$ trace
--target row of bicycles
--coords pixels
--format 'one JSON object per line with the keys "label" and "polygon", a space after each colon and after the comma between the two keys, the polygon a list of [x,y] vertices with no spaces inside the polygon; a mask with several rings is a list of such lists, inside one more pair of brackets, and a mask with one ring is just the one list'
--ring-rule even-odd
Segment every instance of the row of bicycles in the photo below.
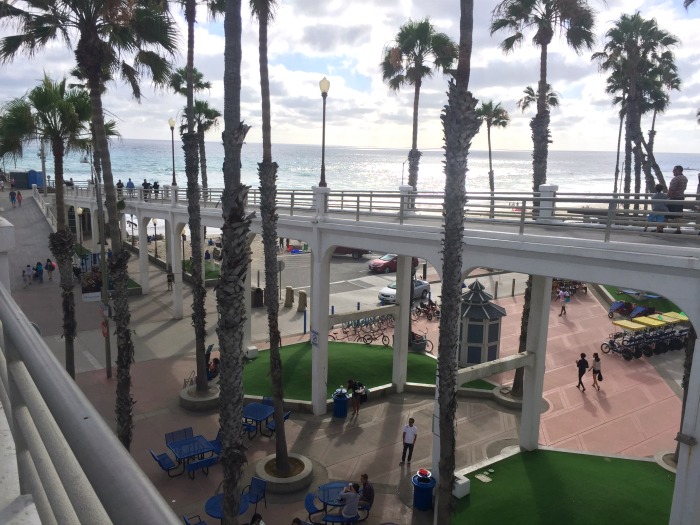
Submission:
{"label": "row of bicycles", "polygon": [[629,361],[635,358],[650,357],[672,351],[680,350],[686,346],[689,329],[685,327],[666,326],[659,328],[630,333],[626,331],[611,333],[607,341],[601,344],[601,351],[606,354],[611,352],[621,355],[625,360]]}

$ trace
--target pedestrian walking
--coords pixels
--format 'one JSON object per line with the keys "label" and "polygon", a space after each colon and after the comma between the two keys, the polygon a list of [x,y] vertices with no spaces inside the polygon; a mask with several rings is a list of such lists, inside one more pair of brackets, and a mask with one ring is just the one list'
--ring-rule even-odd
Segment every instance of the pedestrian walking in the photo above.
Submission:
{"label": "pedestrian walking", "polygon": [[559,292],[559,297],[561,301],[561,308],[559,316],[566,315],[566,306],[570,301],[570,294],[568,290],[562,289]]}
{"label": "pedestrian walking", "polygon": [[589,368],[589,364],[586,358],[586,353],[580,353],[580,359],[575,362],[577,366],[578,370],[578,381],[577,388],[581,389],[584,393],[586,389],[585,386],[582,382],[582,378],[585,374]]}
{"label": "pedestrian walking", "polygon": [[13,190],[11,190],[9,194],[9,198],[13,208],[17,207],[16,206],[16,192]]}
{"label": "pedestrian walking", "polygon": [[173,289],[174,275],[171,268],[169,268],[169,270],[166,276],[167,282],[167,289],[168,291],[172,291]]}
{"label": "pedestrian walking", "polygon": [[[407,458],[407,463],[410,465],[412,457],[414,446],[417,439],[417,428],[414,424],[414,418],[410,418],[407,425],[404,426],[402,435],[403,445],[402,459],[401,460],[400,465],[404,465]],[[407,456],[408,451],[408,458]]]}
{"label": "pedestrian walking", "polygon": [[24,272],[26,274],[28,281],[28,286],[31,286],[34,276],[34,271],[31,265],[27,265]]}
{"label": "pedestrian walking", "polygon": [[598,353],[593,353],[593,362],[591,367],[593,378],[593,387],[599,391],[600,387],[598,381],[602,381],[601,365],[601,361]]}
{"label": "pedestrian walking", "polygon": [[51,258],[47,258],[46,262],[44,267],[49,277],[50,282],[52,280],[52,276],[55,269],[55,265],[54,264],[50,259]]}
{"label": "pedestrian walking", "polygon": [[22,199],[21,190],[20,192],[18,189],[16,198],[19,205],[21,208],[22,203]]}
{"label": "pedestrian walking", "polygon": [[38,260],[35,267],[35,272],[39,283],[43,283],[43,271],[44,271],[42,263]]}
{"label": "pedestrian walking", "polygon": [[22,273],[23,288],[27,288],[29,285],[30,284],[29,279],[26,273],[26,270],[23,270]]}

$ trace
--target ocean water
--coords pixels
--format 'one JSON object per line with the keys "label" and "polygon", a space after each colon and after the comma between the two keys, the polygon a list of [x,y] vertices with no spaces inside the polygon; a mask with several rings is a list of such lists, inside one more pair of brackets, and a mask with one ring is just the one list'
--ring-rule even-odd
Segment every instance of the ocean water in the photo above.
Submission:
{"label": "ocean water", "polygon": [[[406,161],[408,149],[378,149],[326,146],[326,179],[330,189],[394,191],[408,179],[408,165]],[[559,185],[559,192],[594,193],[609,193],[613,191],[615,160],[615,152],[593,152],[549,151],[547,183]],[[172,178],[172,154],[170,141],[121,139],[111,142],[111,156],[115,181],[120,179],[125,183],[130,178],[138,185],[145,178],[151,182],[158,180],[161,185],[170,183]],[[278,163],[278,189],[309,189],[318,183],[320,178],[321,146],[297,145],[273,145],[273,160]],[[493,164],[496,191],[519,192],[531,191],[532,183],[531,151],[493,151]],[[439,192],[444,191],[443,150],[423,150],[418,177],[418,190]],[[469,153],[467,181],[467,190],[473,192],[488,191],[488,153],[474,150]],[[261,144],[245,144],[242,151],[242,181],[253,187],[258,187],[257,163],[263,158]],[[210,187],[223,187],[222,169],[224,153],[221,142],[207,142],[208,181]],[[660,151],[655,157],[667,179],[671,178],[672,167],[677,164],[696,169],[700,168],[700,154],[666,154]],[[74,152],[65,158],[65,179],[72,178],[77,182],[90,180],[90,165],[81,162],[82,156]],[[14,163],[6,159],[3,166],[6,171],[42,170],[36,144],[26,148],[23,158]],[[178,184],[185,184],[184,158],[180,143],[175,142],[175,165]],[[53,160],[49,150],[46,165],[48,175],[53,178]],[[694,187],[695,171],[688,169],[689,187]]]}

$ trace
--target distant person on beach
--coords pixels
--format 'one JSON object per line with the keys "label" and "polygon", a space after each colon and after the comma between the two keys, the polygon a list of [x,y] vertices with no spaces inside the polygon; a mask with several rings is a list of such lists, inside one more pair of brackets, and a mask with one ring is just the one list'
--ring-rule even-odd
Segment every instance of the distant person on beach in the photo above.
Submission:
{"label": "distant person on beach", "polygon": [[154,195],[154,196],[157,200],[159,192],[159,184],[157,180],[155,181],[154,182],[152,186]]}
{"label": "distant person on beach", "polygon": [[[673,177],[669,185],[668,194],[668,199],[681,201],[685,199],[685,191],[687,187],[688,180],[683,174],[683,167],[677,164],[673,169]],[[682,213],[683,209],[682,203],[680,204],[672,204],[668,205],[668,211],[674,213]],[[669,217],[670,221],[673,222],[681,217],[677,215]],[[682,233],[679,225],[674,233],[678,234]]]}
{"label": "distant person on beach", "polygon": [[11,190],[9,194],[9,198],[12,206],[14,209],[16,206],[16,192],[13,190]]}
{"label": "distant person on beach", "polygon": [[130,177],[126,185],[127,191],[127,193],[129,197],[133,197],[134,195],[135,186]]}
{"label": "distant person on beach", "polygon": [[22,203],[22,198],[21,191],[18,190],[17,193],[17,201],[19,206],[21,207]]}
{"label": "distant person on beach", "polygon": [[577,388],[582,389],[582,392],[585,392],[586,389],[582,382],[582,378],[585,374],[589,368],[589,364],[586,358],[586,353],[580,353],[580,359],[575,362],[577,366],[578,372],[578,381]]}
{"label": "distant person on beach", "polygon": [[118,198],[122,199],[124,185],[120,178],[116,185],[117,190]]}
{"label": "distant person on beach", "polygon": [[[652,201],[656,200],[668,200],[668,195],[663,192],[663,185],[657,184],[655,187],[655,193],[651,196],[652,202],[652,213],[647,216],[647,222],[656,223],[664,223],[666,220],[666,216],[664,212],[668,212],[669,210],[666,204]],[[657,224],[656,232],[662,233],[664,228],[663,224]],[[647,226],[645,226],[644,231],[647,232]]]}
{"label": "distant person on beach", "polygon": [[144,201],[147,201],[150,193],[151,184],[144,178],[144,180],[142,184],[143,192],[143,197]]}
{"label": "distant person on beach", "polygon": [[600,358],[598,353],[593,353],[593,363],[591,367],[593,378],[593,387],[599,391],[600,387],[598,383],[599,374],[601,374],[601,363]]}

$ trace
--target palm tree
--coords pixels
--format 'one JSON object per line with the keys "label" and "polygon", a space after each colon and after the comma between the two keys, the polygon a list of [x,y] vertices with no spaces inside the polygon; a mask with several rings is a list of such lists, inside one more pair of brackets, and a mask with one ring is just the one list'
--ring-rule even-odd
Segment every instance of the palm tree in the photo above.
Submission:
{"label": "palm tree", "polygon": [[[183,96],[187,97],[187,67],[183,68],[178,68],[172,72],[169,82],[169,87],[175,92]],[[194,67],[192,69],[192,84],[195,92],[200,92],[206,89],[211,89],[211,84],[209,81],[205,81],[202,73]]]}
{"label": "palm tree", "polygon": [[261,201],[260,206],[263,234],[263,242],[265,262],[265,284],[267,296],[274,299],[267,302],[267,309],[270,345],[270,373],[274,405],[274,420],[276,425],[282,432],[276,435],[276,470],[279,475],[285,475],[291,471],[288,453],[284,423],[284,404],[282,373],[282,362],[280,352],[281,338],[278,321],[279,303],[275,299],[278,294],[277,227],[276,199],[277,191],[276,183],[277,163],[272,161],[270,95],[267,52],[268,46],[268,26],[274,15],[277,0],[250,0],[250,6],[253,16],[257,18],[259,23],[259,63],[262,107],[263,160],[258,165]]}
{"label": "palm tree", "polygon": [[227,0],[225,6],[224,30],[225,34],[224,63],[224,130],[222,134],[224,148],[222,214],[223,218],[221,271],[216,293],[219,318],[217,328],[221,353],[221,394],[220,421],[223,449],[222,453],[224,500],[224,525],[237,524],[243,466],[246,461],[240,422],[243,414],[243,332],[247,310],[244,298],[250,256],[247,238],[249,234],[251,220],[245,211],[245,202],[249,188],[241,183],[241,150],[249,127],[242,122],[240,98],[241,82],[242,35],[241,0]]}
{"label": "palm tree", "polygon": [[548,48],[556,32],[560,31],[565,37],[568,46],[578,53],[584,49],[592,47],[594,40],[594,14],[586,0],[504,0],[494,9],[491,27],[491,35],[501,30],[511,33],[500,44],[501,49],[508,54],[524,41],[526,30],[534,30],[533,43],[540,48],[540,72],[537,93],[537,113],[531,122],[533,142],[533,191],[537,192],[540,185],[546,183],[548,147],[550,140],[549,124],[550,120],[547,102],[548,85],[547,78],[547,68]]}
{"label": "palm tree", "polygon": [[[594,16],[593,11],[586,0],[504,0],[494,8],[490,34],[505,30],[511,33],[500,44],[501,49],[507,53],[512,51],[525,39],[524,30],[534,30],[533,44],[540,48],[540,67],[537,94],[537,112],[530,124],[533,142],[533,192],[537,192],[542,184],[546,184],[547,170],[548,146],[550,140],[548,95],[547,68],[548,48],[557,30],[564,36],[569,47],[579,53],[585,48],[591,48],[594,41]],[[530,275],[526,284],[518,352],[525,352],[531,299],[532,277]],[[510,394],[515,397],[522,397],[522,384],[524,369],[518,368]]]}
{"label": "palm tree", "polygon": [[643,134],[641,130],[641,116],[644,111],[645,98],[655,89],[659,89],[660,83],[649,80],[658,77],[657,73],[663,62],[668,63],[669,57],[663,58],[664,53],[668,52],[670,47],[675,46],[678,42],[676,37],[658,28],[655,20],[645,20],[638,12],[631,15],[622,15],[612,28],[606,32],[606,42],[602,51],[594,54],[593,59],[598,61],[600,70],[609,72],[608,85],[608,92],[616,92],[625,100],[625,162],[624,193],[630,193],[631,189],[632,155],[634,154],[635,184],[634,192],[639,193],[641,189],[642,151]]}
{"label": "palm tree", "polygon": [[448,102],[441,116],[443,124],[445,141],[445,197],[444,206],[442,315],[440,320],[438,370],[438,390],[440,449],[437,507],[437,523],[449,524],[453,513],[453,501],[452,494],[455,464],[455,426],[457,379],[457,352],[459,341],[459,327],[461,294],[462,249],[466,195],[467,158],[471,141],[478,131],[481,123],[476,113],[477,102],[469,90],[470,65],[473,29],[473,0],[460,0],[460,24],[459,57],[454,75],[448,86]]}
{"label": "palm tree", "polygon": [[[51,2],[40,0],[27,0],[21,4],[25,9],[4,3],[0,15],[3,21],[17,24],[20,33],[0,39],[0,60],[11,61],[22,52],[30,56],[59,39],[74,49],[77,65],[88,86],[91,105],[92,122],[96,136],[95,155],[103,171],[109,226],[113,255],[110,265],[111,278],[115,288],[113,309],[115,318],[118,349],[116,410],[118,438],[128,450],[131,444],[133,424],[130,366],[134,359],[134,347],[129,327],[130,317],[128,298],[128,252],[123,249],[119,231],[119,212],[105,125],[102,97],[106,82],[118,74],[129,84],[136,99],[140,101],[141,93],[139,83],[144,75],[149,75],[157,86],[168,81],[170,65],[163,53],[171,54],[176,50],[175,26],[167,10],[167,3],[156,0],[58,0]],[[131,64],[126,58],[134,58]]]}
{"label": "palm tree", "polygon": [[218,119],[222,114],[216,109],[212,107],[205,101],[195,99],[194,103],[193,114],[195,122],[199,148],[199,156],[202,186],[202,190],[205,200],[209,199],[208,192],[208,177],[206,163],[206,155],[205,136],[208,130],[218,127]]}
{"label": "palm tree", "polygon": [[684,7],[687,9],[690,5],[694,3],[695,0],[684,0]]}
{"label": "palm tree", "polygon": [[492,164],[491,127],[500,127],[504,128],[508,125],[510,118],[507,111],[498,103],[494,104],[493,100],[486,102],[482,102],[481,106],[477,108],[476,112],[481,121],[486,123],[488,147],[489,165],[489,185],[492,198],[491,203],[490,217],[494,218],[494,207],[495,203],[493,199],[495,188],[494,174]]}
{"label": "palm tree", "polygon": [[[420,90],[424,79],[431,77],[434,71],[440,71],[447,72],[457,57],[457,45],[444,33],[438,33],[430,22],[429,18],[419,21],[410,20],[401,26],[394,42],[384,50],[384,59],[380,65],[383,79],[392,91],[397,91],[406,84],[414,86],[412,142],[412,148],[408,154],[409,166],[409,177],[408,184],[416,190],[421,152],[417,148],[418,124],[418,113]],[[428,63],[432,60],[432,66]]]}
{"label": "palm tree", "polygon": [[[532,104],[537,105],[538,95],[531,86],[528,86],[523,90],[524,96],[516,102],[516,107],[524,113]],[[547,108],[552,108],[560,106],[560,94],[552,89],[551,85],[547,83],[545,102]]]}
{"label": "palm tree", "polygon": [[66,372],[75,379],[74,352],[74,342],[77,328],[75,306],[72,258],[75,250],[75,237],[67,226],[64,193],[63,161],[66,152],[81,149],[81,136],[87,132],[90,119],[90,101],[87,92],[80,90],[66,90],[66,79],[56,82],[45,75],[41,84],[30,91],[26,96],[13,100],[5,106],[1,119],[2,136],[0,146],[0,157],[6,154],[21,156],[23,143],[39,139],[49,141],[54,159],[54,176],[56,184],[56,209],[57,231],[49,235],[49,247],[59,268],[63,313],[63,335],[65,343]]}

